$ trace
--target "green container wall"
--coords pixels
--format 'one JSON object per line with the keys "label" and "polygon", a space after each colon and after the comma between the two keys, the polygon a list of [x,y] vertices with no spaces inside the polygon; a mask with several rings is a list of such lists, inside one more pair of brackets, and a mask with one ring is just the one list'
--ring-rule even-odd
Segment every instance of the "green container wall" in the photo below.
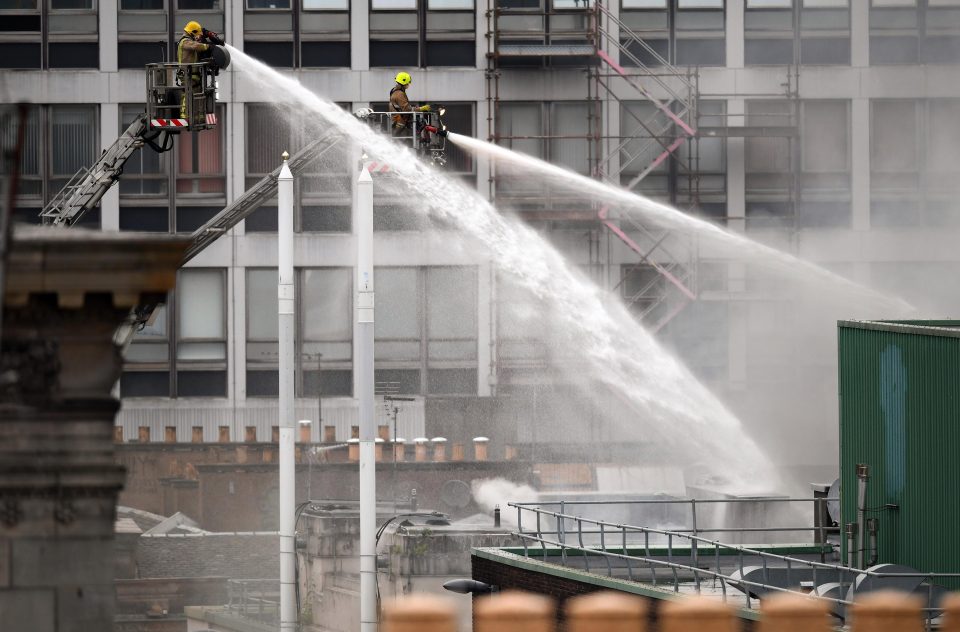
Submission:
{"label": "green container wall", "polygon": [[[897,322],[838,322],[840,427],[841,525],[856,521],[856,464],[863,463],[870,467],[867,498],[868,516],[878,518],[879,561],[903,564],[928,572],[960,572],[960,538],[956,537],[960,523],[960,335],[960,321]],[[960,581],[937,582],[960,589]],[[898,509],[884,508],[889,504],[898,505]]]}

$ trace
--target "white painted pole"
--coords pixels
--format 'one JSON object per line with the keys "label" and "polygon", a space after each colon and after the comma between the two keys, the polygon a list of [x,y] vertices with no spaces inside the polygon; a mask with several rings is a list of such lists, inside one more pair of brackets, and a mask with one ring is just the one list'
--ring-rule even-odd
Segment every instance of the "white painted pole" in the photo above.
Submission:
{"label": "white painted pole", "polygon": [[280,631],[296,631],[298,616],[295,599],[295,542],[294,525],[295,503],[295,479],[294,358],[294,277],[293,254],[294,247],[293,224],[293,177],[287,165],[288,153],[283,152],[284,161],[278,180],[278,271],[279,369],[279,524],[280,546]]}
{"label": "white painted pole", "polygon": [[374,302],[373,249],[373,182],[367,167],[363,163],[357,184],[355,221],[357,236],[357,290],[358,356],[355,360],[358,380],[360,458],[359,462],[360,480],[360,632],[377,632],[377,581],[375,533],[376,529],[375,431],[374,410]]}

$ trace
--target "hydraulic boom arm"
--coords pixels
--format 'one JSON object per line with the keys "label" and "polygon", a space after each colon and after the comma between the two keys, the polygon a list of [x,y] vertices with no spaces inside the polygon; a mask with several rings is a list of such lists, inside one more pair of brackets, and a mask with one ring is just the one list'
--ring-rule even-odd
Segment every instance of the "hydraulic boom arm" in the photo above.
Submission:
{"label": "hydraulic boom arm", "polygon": [[[42,210],[41,217],[44,224],[63,225],[73,225],[88,211],[96,207],[100,200],[119,178],[126,162],[134,153],[146,143],[159,152],[169,150],[172,146],[172,139],[166,132],[149,129],[147,115],[140,115],[130,125],[99,158],[91,168],[81,168]],[[164,137],[160,145],[155,142],[160,135]]]}

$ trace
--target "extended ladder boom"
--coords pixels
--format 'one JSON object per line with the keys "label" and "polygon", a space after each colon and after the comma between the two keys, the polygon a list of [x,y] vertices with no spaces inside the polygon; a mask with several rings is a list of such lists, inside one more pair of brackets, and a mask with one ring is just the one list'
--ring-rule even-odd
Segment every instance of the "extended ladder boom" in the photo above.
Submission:
{"label": "extended ladder boom", "polygon": [[42,210],[41,217],[44,224],[63,225],[73,225],[88,211],[96,207],[100,200],[119,178],[126,162],[134,152],[144,145],[144,135],[148,130],[146,115],[140,115],[129,126],[100,157],[90,169],[82,167]]}

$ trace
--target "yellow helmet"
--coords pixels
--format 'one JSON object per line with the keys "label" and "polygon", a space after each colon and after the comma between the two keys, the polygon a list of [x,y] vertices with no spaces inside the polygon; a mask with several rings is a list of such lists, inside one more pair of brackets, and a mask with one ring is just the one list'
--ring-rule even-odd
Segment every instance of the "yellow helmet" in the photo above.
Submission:
{"label": "yellow helmet", "polygon": [[405,86],[410,84],[412,79],[410,74],[404,71],[401,71],[396,75],[395,80],[398,84]]}
{"label": "yellow helmet", "polygon": [[186,24],[184,28],[184,32],[188,34],[197,36],[202,33],[202,27],[197,21],[191,21]]}

